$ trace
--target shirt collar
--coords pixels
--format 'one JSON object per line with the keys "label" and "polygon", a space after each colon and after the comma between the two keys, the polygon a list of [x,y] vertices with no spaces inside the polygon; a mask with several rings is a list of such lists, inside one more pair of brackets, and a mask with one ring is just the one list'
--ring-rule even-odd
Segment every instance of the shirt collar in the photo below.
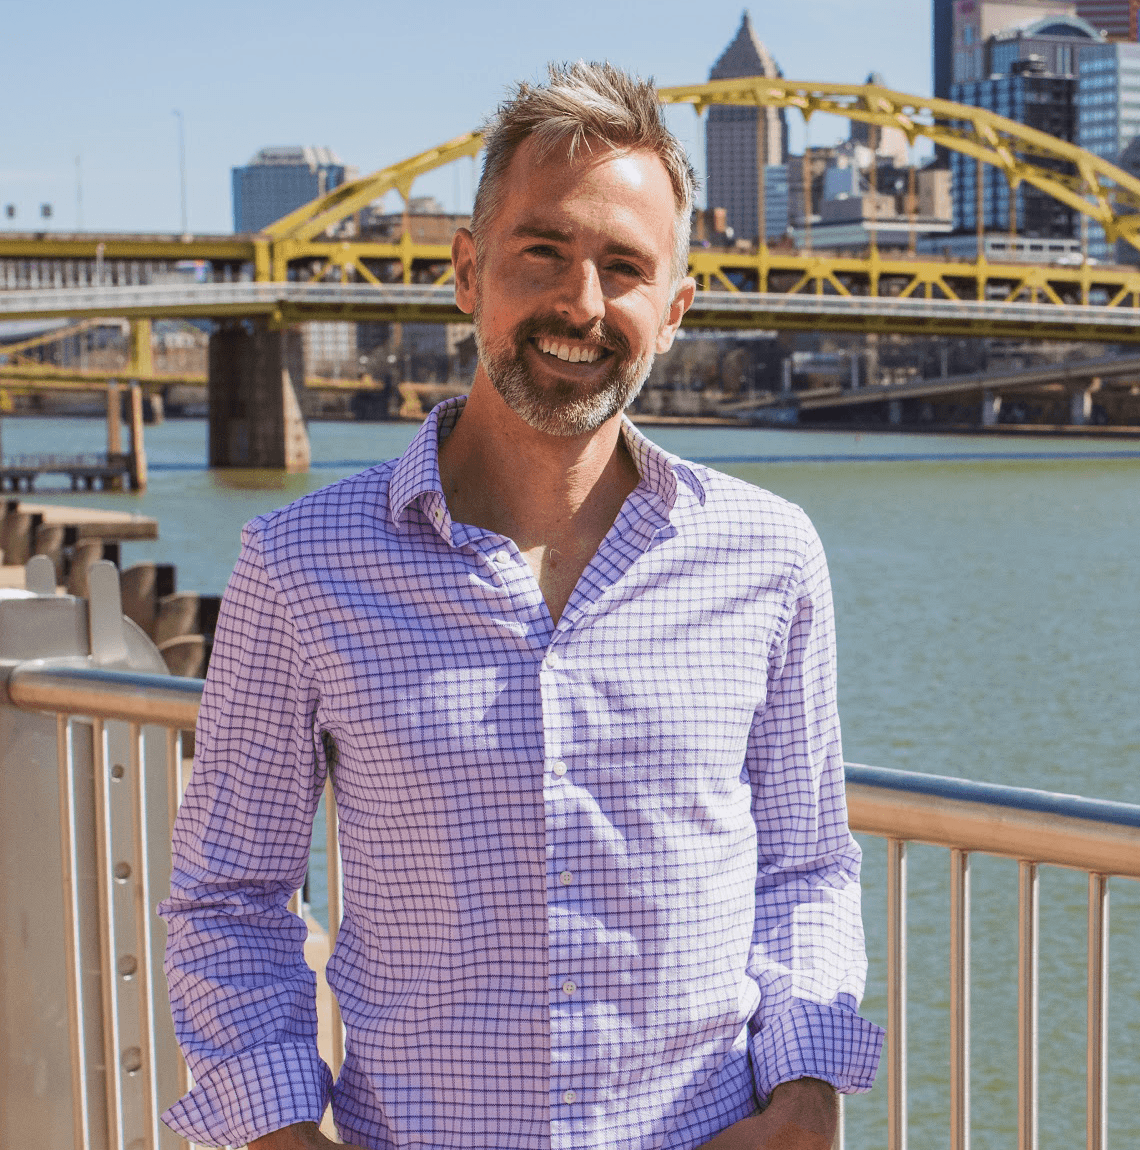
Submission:
{"label": "shirt collar", "polygon": [[682,499],[694,499],[702,505],[705,500],[705,489],[691,466],[678,456],[666,451],[646,437],[627,416],[622,416],[622,435],[643,483],[660,502],[667,514]]}
{"label": "shirt collar", "polygon": [[[466,403],[466,395],[444,400],[433,408],[396,464],[389,487],[389,517],[394,527],[401,529],[408,506],[423,496],[435,494],[441,506],[444,502],[438,464],[438,445],[452,431]],[[668,514],[680,498],[693,498],[701,504],[705,502],[705,489],[692,469],[682,458],[666,451],[644,436],[627,416],[622,417],[621,431],[642,481]]]}
{"label": "shirt collar", "polygon": [[409,506],[422,496],[437,492],[440,503],[444,502],[443,491],[439,476],[438,457],[439,442],[451,433],[465,405],[467,396],[459,396],[442,402],[433,408],[396,464],[389,487],[389,516],[394,527],[401,528]]}

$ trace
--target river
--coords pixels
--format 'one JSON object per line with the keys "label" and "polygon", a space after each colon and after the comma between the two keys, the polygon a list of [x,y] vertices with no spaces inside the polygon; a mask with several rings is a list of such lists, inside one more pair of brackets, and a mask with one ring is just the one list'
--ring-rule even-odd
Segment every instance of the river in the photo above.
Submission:
{"label": "river", "polygon": [[[1140,446],[1133,441],[930,436],[785,430],[648,428],[661,445],[773,490],[807,509],[828,552],[835,593],[845,757],[851,761],[1140,803]],[[310,428],[315,468],[307,475],[206,470],[204,422],[172,421],[146,431],[151,486],[142,494],[36,492],[36,500],[134,510],[159,519],[160,541],[124,546],[123,564],[150,558],[177,562],[180,590],[221,591],[236,555],[244,520],[401,451],[416,430],[411,425],[317,423]],[[979,1150],[1016,1145],[1016,863],[984,858],[975,860],[973,904],[973,1145]],[[1041,877],[1041,1148],[1067,1150],[1084,1142],[1085,879],[1050,868]],[[948,859],[945,851],[910,848],[910,1094],[912,1146],[947,1146]],[[1116,1147],[1140,1145],[1140,884],[1114,879],[1110,1033],[1110,1143]],[[863,1013],[885,1025],[885,852],[880,841],[867,838],[864,892],[870,971]],[[3,445],[11,452],[99,450],[106,434],[99,420],[5,420]],[[874,1093],[848,1101],[848,1148],[881,1147],[885,1144],[885,1067]]]}

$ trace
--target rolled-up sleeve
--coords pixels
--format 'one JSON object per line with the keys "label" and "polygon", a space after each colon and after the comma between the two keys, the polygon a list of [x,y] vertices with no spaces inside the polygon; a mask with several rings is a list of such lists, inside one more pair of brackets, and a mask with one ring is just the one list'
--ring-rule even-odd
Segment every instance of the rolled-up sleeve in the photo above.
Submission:
{"label": "rolled-up sleeve", "polygon": [[836,693],[834,622],[828,571],[819,539],[807,521],[803,560],[787,591],[786,624],[770,653],[767,697],[751,732],[748,767],[753,790],[759,849],[755,924],[748,968],[760,991],[760,1004],[751,1025],[752,1064],[758,1097],[765,1100],[779,1083],[803,1077],[821,1078],[845,1094],[868,1090],[874,1081],[884,1032],[857,1014],[867,972],[859,889],[860,850],[848,829]]}
{"label": "rolled-up sleeve", "polygon": [[168,924],[166,967],[176,1031],[195,1082],[190,1092],[162,1116],[167,1125],[194,1143],[235,1146],[293,1122],[321,1120],[331,1089],[331,1073],[316,1052],[315,978],[303,959],[306,925],[286,908],[288,900],[304,881],[316,807],[326,770],[313,729],[318,694],[297,633],[264,562],[256,519],[244,532],[242,553],[224,597],[197,727],[195,767],[175,824],[171,894],[159,907]]}

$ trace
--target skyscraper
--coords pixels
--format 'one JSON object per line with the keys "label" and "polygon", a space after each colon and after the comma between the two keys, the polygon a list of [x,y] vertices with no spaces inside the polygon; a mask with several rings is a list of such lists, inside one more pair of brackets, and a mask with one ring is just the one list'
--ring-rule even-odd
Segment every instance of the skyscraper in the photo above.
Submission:
{"label": "skyscraper", "polygon": [[[1077,144],[1135,173],[1135,145],[1126,157],[1125,152],[1140,139],[1140,43],[1117,42],[1097,45],[1082,55],[1077,98]],[[1088,227],[1088,253],[1095,258],[1136,263],[1140,256],[1131,245],[1119,244],[1112,251],[1101,226],[1089,222]]]}
{"label": "skyscraper", "polygon": [[[758,214],[759,202],[758,160],[766,166],[785,164],[787,157],[787,124],[784,109],[770,108],[715,106],[708,108],[706,130],[707,206],[726,208],[727,223],[737,237],[753,239],[759,235]],[[710,71],[710,81],[759,75],[774,77],[783,75],[771,54],[755,33],[746,10],[735,36]],[[778,226],[773,224],[773,214],[766,203],[767,231],[782,234],[786,220]]]}
{"label": "skyscraper", "polygon": [[256,232],[355,176],[330,148],[318,146],[264,147],[251,160],[248,166],[232,168],[234,232]]}
{"label": "skyscraper", "polygon": [[[1077,15],[1051,13],[1029,22],[1021,21],[992,33],[978,48],[982,77],[958,80],[952,87],[952,98],[963,104],[984,108],[1069,142],[1077,141],[1076,102],[1077,79],[1084,56],[1106,44],[1098,30]],[[1002,171],[982,164],[980,175],[975,160],[955,151],[951,157],[955,232],[971,233],[980,215],[985,232],[1015,233],[1040,239],[1075,239],[1077,232],[1077,212],[1023,181],[1012,191]],[[959,0],[959,14],[968,0]]]}
{"label": "skyscraper", "polygon": [[1138,22],[1140,22],[1140,0],[1077,0],[1077,13],[1098,29],[1105,32],[1109,39],[1116,41],[1132,41],[1138,39]]}
{"label": "skyscraper", "polygon": [[[1003,172],[983,163],[979,190],[976,160],[955,151],[951,157],[955,231],[968,233],[975,229],[978,209],[977,192],[982,192],[981,212],[984,229],[1045,238],[1072,238],[1075,233],[1075,212],[1046,193],[1023,182],[1012,192]],[[952,97],[961,103],[986,109],[1066,141],[1075,142],[1076,133],[1074,93],[1077,84],[1073,76],[1063,76],[1047,71],[1042,60],[1033,57],[1013,62],[1010,74],[993,76],[988,79],[954,84]]]}
{"label": "skyscraper", "polygon": [[932,22],[933,38],[932,53],[933,75],[933,93],[936,98],[950,99],[950,88],[953,78],[954,0],[932,0]]}
{"label": "skyscraper", "polygon": [[[1076,16],[1076,0],[955,0],[953,12],[953,50],[951,60],[951,77],[953,82],[966,82],[986,79],[991,73],[988,58],[987,42],[997,33],[1018,26],[1030,24],[1052,16]],[[934,35],[938,34],[939,25],[936,19]]]}

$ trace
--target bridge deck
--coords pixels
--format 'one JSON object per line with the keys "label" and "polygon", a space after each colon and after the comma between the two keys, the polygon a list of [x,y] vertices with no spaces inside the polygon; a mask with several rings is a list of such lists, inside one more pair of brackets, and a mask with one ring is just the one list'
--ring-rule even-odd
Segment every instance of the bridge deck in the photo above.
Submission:
{"label": "bridge deck", "polygon": [[[701,290],[685,322],[691,328],[831,330],[1122,342],[1140,342],[1140,309],[1094,305],[780,293]],[[272,283],[244,282],[18,290],[0,291],[0,318],[94,317],[150,318],[154,317],[263,318],[280,325],[315,320],[421,322],[467,322],[467,317],[456,308],[452,286],[378,285],[355,283]]]}

